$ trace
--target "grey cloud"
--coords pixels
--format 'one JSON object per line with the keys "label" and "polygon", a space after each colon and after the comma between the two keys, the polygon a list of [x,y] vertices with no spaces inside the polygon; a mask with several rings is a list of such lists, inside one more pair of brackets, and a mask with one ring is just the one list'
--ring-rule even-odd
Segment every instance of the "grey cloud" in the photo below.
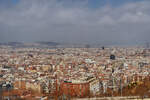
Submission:
{"label": "grey cloud", "polygon": [[86,43],[109,44],[117,44],[121,43],[124,44],[128,44],[143,43],[149,41],[150,23],[150,12],[149,14],[150,8],[150,2],[146,1],[133,3],[129,3],[121,6],[116,7],[104,6],[100,8],[95,9],[87,7],[87,0],[80,2],[78,2],[82,0],[77,0],[77,2],[73,3],[73,0],[58,0],[60,1],[52,0],[21,0],[17,5],[7,9],[3,7],[0,11],[0,41],[30,41],[28,42],[37,41],[52,41],[76,43]]}

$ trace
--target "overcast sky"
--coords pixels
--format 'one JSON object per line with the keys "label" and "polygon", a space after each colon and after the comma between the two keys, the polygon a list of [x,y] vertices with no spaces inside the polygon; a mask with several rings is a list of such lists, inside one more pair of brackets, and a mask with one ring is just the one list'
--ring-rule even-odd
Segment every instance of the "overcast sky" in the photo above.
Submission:
{"label": "overcast sky", "polygon": [[25,42],[44,41],[50,41],[70,43],[89,43],[94,44],[92,43],[101,44],[141,44],[146,42],[150,42],[150,0],[0,0],[0,42],[15,41]]}

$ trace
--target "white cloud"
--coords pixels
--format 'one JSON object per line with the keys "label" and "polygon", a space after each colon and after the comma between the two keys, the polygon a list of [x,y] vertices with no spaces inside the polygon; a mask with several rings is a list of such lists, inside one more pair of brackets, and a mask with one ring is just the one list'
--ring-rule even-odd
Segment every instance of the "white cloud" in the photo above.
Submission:
{"label": "white cloud", "polygon": [[133,3],[129,3],[121,6],[115,7],[106,6],[95,9],[87,7],[87,0],[83,0],[82,3],[78,1],[72,4],[73,1],[63,0],[59,1],[53,0],[21,0],[17,5],[8,9],[4,8],[0,10],[0,37],[1,41],[16,41],[14,40],[23,41],[27,41],[52,40],[60,42],[65,42],[80,43],[84,42],[93,43],[109,44],[118,43],[136,43],[135,40],[142,43],[148,41],[150,29],[148,26],[150,26],[150,2],[146,1]]}

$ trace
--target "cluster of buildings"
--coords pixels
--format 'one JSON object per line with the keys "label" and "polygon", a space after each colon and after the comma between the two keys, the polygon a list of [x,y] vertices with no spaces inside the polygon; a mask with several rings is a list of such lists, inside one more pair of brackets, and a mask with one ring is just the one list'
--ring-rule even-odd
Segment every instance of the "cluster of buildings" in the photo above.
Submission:
{"label": "cluster of buildings", "polygon": [[110,90],[113,91],[117,91],[121,90],[133,82],[138,82],[142,81],[145,77],[149,77],[150,73],[150,50],[148,49],[134,47],[128,48],[122,48],[116,47],[104,48],[57,48],[53,49],[45,48],[14,48],[7,46],[0,46],[0,89],[4,88],[16,90],[25,91],[24,93],[18,92],[21,96],[26,97],[35,94],[38,96],[52,96],[56,95],[58,98],[59,96],[66,97],[84,97],[95,96],[106,93]]}

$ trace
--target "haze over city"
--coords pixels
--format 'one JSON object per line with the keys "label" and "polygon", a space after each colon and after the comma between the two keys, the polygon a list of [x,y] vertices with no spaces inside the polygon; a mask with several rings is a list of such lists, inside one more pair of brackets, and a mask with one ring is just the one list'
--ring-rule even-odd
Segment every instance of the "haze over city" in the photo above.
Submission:
{"label": "haze over city", "polygon": [[49,41],[53,41],[63,43],[86,43],[93,44],[95,43],[105,45],[113,45],[117,44],[122,45],[132,45],[143,44],[149,41],[150,33],[150,12],[149,14],[150,8],[150,0],[0,0],[0,42],[10,42],[14,41],[21,42]]}

